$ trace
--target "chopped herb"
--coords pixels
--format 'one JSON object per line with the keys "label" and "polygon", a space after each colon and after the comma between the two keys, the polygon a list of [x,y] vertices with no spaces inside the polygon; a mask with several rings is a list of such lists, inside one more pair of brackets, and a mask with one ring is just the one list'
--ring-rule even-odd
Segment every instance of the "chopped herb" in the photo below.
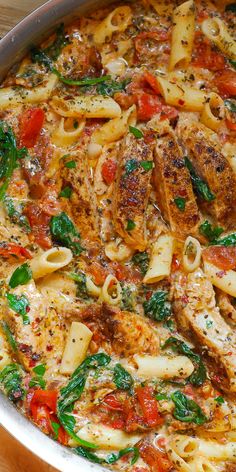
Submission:
{"label": "chopped herb", "polygon": [[78,122],[76,119],[73,124],[74,129],[77,129],[78,127]]}
{"label": "chopped herb", "polygon": [[146,160],[140,162],[140,166],[147,172],[151,170],[152,170],[153,166],[153,161],[144,161]]}
{"label": "chopped herb", "polygon": [[125,284],[122,288],[122,292],[121,309],[124,310],[130,311],[132,312],[133,310],[134,312],[136,299],[135,298],[134,291],[132,290],[132,286],[126,285]]}
{"label": "chopped herb", "polygon": [[62,197],[70,199],[68,198],[70,198],[73,191],[71,187],[67,186],[60,192],[59,196]]}
{"label": "chopped herb", "polygon": [[66,167],[70,169],[75,168],[76,168],[76,162],[74,160],[70,160],[72,161],[69,161],[64,164],[65,166]]}
{"label": "chopped herb", "polygon": [[86,276],[81,270],[80,272],[74,273],[70,273],[69,276],[76,282],[77,290],[77,294],[76,292],[77,297],[85,299],[89,298],[87,289],[86,280]]}
{"label": "chopped herb", "polygon": [[176,329],[174,321],[171,319],[167,319],[165,323],[162,325],[171,332],[174,332]]}
{"label": "chopped herb", "polygon": [[216,240],[222,233],[224,230],[223,228],[219,227],[214,227],[210,224],[208,220],[207,220],[199,226],[199,232],[211,242]]}
{"label": "chopped herb", "polygon": [[144,311],[145,315],[157,321],[161,321],[165,320],[169,317],[171,313],[170,304],[167,300],[167,292],[165,291],[160,290],[152,294],[151,298],[143,303]]}
{"label": "chopped herb", "polygon": [[193,385],[198,386],[202,385],[205,382],[206,378],[206,370],[200,356],[192,351],[192,349],[184,342],[176,338],[171,336],[166,341],[162,347],[162,349],[164,349],[168,347],[171,347],[174,351],[178,353],[183,354],[191,359],[196,365],[194,371],[188,379]]}
{"label": "chopped herb", "polygon": [[221,239],[217,239],[212,242],[211,244],[214,245],[219,245],[227,247],[230,246],[236,246],[236,233],[231,233],[233,234],[230,234]]}
{"label": "chopped herb", "polygon": [[236,13],[236,3],[232,3],[227,5],[226,4],[225,11],[229,11],[235,13]]}
{"label": "chopped herb", "polygon": [[32,273],[31,269],[27,263],[24,263],[15,270],[12,275],[9,282],[9,286],[12,288],[14,288],[18,286],[19,285],[25,285],[32,277]]}
{"label": "chopped herb", "polygon": [[220,405],[224,403],[225,401],[223,397],[221,396],[219,396],[214,399],[216,402],[216,403]]}
{"label": "chopped herb", "polygon": [[141,271],[142,275],[145,275],[148,269],[150,259],[148,253],[144,251],[145,252],[140,252],[135,254],[132,259],[133,264],[139,267]]}
{"label": "chopped herb", "polygon": [[15,136],[10,126],[4,121],[0,121],[0,179],[2,180],[2,184],[0,187],[0,201],[3,200],[4,196],[9,184],[14,170],[17,166],[17,161],[26,155],[27,151],[26,148],[18,149],[16,145],[16,141]]}
{"label": "chopped herb", "polygon": [[133,457],[130,464],[133,465],[136,463],[139,457],[139,449],[136,447],[128,447],[122,450],[121,450],[117,453],[113,453],[109,454],[106,458],[99,457],[99,456],[91,452],[85,448],[80,446],[74,450],[77,454],[91,461],[92,462],[100,464],[104,463],[105,464],[112,464],[118,461],[119,459],[128,454],[133,454]]}
{"label": "chopped herb", "polygon": [[236,113],[236,101],[234,100],[233,100],[228,99],[224,100],[224,103],[225,105],[231,112]]}
{"label": "chopped herb", "polygon": [[27,233],[32,231],[31,230],[28,218],[19,211],[15,209],[13,201],[13,199],[7,196],[5,196],[3,202],[6,209],[8,215],[10,219],[13,223],[17,224],[23,228],[24,228]]}
{"label": "chopped herb", "polygon": [[161,393],[159,393],[155,395],[155,398],[159,401],[165,400],[169,400],[169,398],[167,394]]}
{"label": "chopped herb", "polygon": [[207,320],[206,323],[206,328],[209,329],[212,327],[213,323],[213,321],[209,320]]}
{"label": "chopped herb", "polygon": [[62,425],[69,435],[79,443],[83,446],[90,448],[96,448],[96,445],[83,440],[77,435],[74,432],[75,422],[75,418],[70,414],[73,410],[74,405],[75,401],[79,400],[84,390],[86,382],[90,369],[96,369],[99,367],[103,367],[109,364],[111,360],[110,356],[106,354],[102,353],[97,353],[99,354],[92,355],[86,358],[81,364],[74,372],[71,377],[71,379],[66,386],[61,389],[60,393],[60,397],[57,406],[58,417]]}
{"label": "chopped herb", "polygon": [[105,81],[99,85],[97,87],[97,93],[103,95],[113,96],[116,92],[119,92],[125,90],[126,86],[129,84],[131,79],[126,79],[120,82],[117,82],[112,80],[108,80],[109,78],[109,76],[107,76]]}
{"label": "chopped herb", "polygon": [[197,175],[191,162],[188,158],[189,157],[185,157],[185,164],[188,169],[189,170],[193,186],[193,187],[198,195],[203,199],[207,201],[211,201],[215,199],[215,196],[211,191],[207,183],[202,180],[200,176]]}
{"label": "chopped herb", "polygon": [[131,126],[129,126],[129,130],[131,134],[132,133],[135,137],[136,138],[138,139],[143,138],[143,134],[142,131],[135,127]]}
{"label": "chopped herb", "polygon": [[83,250],[79,241],[80,235],[76,229],[73,223],[70,218],[63,212],[58,215],[53,216],[50,222],[50,228],[52,236],[55,242],[59,243],[66,247],[70,248],[75,255],[80,255]]}
{"label": "chopped herb", "polygon": [[134,382],[132,376],[126,371],[122,365],[118,363],[116,365],[114,369],[114,373],[113,380],[117,388],[123,390],[131,390],[132,387]]}
{"label": "chopped herb", "polygon": [[54,435],[54,439],[57,440],[58,440],[59,431],[61,426],[60,425],[60,424],[53,421],[51,421],[51,425],[53,429]]}
{"label": "chopped herb", "polygon": [[9,344],[14,352],[16,352],[18,348],[17,345],[17,343],[7,323],[6,322],[2,322],[1,325],[6,337]]}
{"label": "chopped herb", "polygon": [[176,206],[177,206],[179,210],[183,212],[185,209],[186,204],[186,200],[185,199],[181,197],[178,197],[174,199],[174,202]]}
{"label": "chopped herb", "polygon": [[134,171],[139,167],[139,162],[135,159],[131,159],[126,162],[125,167],[126,175],[128,175]]}
{"label": "chopped herb", "polygon": [[127,225],[126,230],[128,231],[132,231],[135,227],[136,225],[134,221],[130,219],[127,220]]}
{"label": "chopped herb", "polygon": [[45,374],[46,370],[45,364],[40,364],[36,366],[33,369],[34,373],[35,373],[40,376],[43,376]]}
{"label": "chopped herb", "polygon": [[8,397],[11,401],[16,402],[22,399],[24,395],[24,390],[22,387],[22,370],[20,365],[13,363],[8,365],[1,371],[0,376],[0,383],[2,384],[5,391]]}
{"label": "chopped herb", "polygon": [[29,309],[29,301],[26,296],[22,295],[23,296],[18,296],[14,294],[8,293],[6,295],[8,302],[9,307],[14,311],[22,316],[23,322],[23,324],[30,324],[30,320],[27,314],[27,312]]}
{"label": "chopped herb", "polygon": [[230,63],[232,67],[236,69],[236,61],[232,60],[229,60],[229,64]]}
{"label": "chopped herb", "polygon": [[184,394],[180,391],[176,391],[170,396],[175,405],[175,408],[173,412],[173,416],[178,420],[184,422],[188,422],[188,423],[192,422],[198,425],[204,424],[207,420],[207,419],[202,410],[196,402],[189,398]]}

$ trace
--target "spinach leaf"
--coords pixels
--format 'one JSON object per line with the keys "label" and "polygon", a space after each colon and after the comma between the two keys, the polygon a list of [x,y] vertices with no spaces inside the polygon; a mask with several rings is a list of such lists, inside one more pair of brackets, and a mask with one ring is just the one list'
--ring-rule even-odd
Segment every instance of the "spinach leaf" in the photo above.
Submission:
{"label": "spinach leaf", "polygon": [[175,405],[175,410],[174,408],[173,416],[178,420],[184,422],[192,422],[198,425],[204,424],[207,420],[205,415],[199,406],[196,402],[190,399],[184,394],[180,391],[176,391],[170,396]]}
{"label": "spinach leaf", "polygon": [[44,51],[53,61],[57,60],[62,50],[69,42],[68,38],[66,36],[64,28],[64,23],[60,24],[56,30],[56,37],[52,44],[47,47]]}
{"label": "spinach leaf", "polygon": [[5,391],[8,397],[11,401],[16,402],[24,397],[24,390],[22,387],[22,371],[21,367],[17,364],[12,363],[8,365],[1,371],[0,376],[0,384],[2,384]]}
{"label": "spinach leaf", "polygon": [[7,196],[5,196],[4,201],[4,205],[6,209],[8,215],[10,219],[13,223],[17,224],[23,228],[27,233],[31,232],[31,230],[28,218],[19,211],[15,209],[13,201],[13,199]]}
{"label": "spinach leaf", "polygon": [[30,320],[27,314],[27,311],[29,307],[29,302],[26,296],[22,295],[23,296],[18,296],[14,294],[8,293],[6,295],[8,302],[9,307],[14,311],[22,316],[23,322],[24,325],[30,324]]}
{"label": "spinach leaf", "polygon": [[152,170],[153,166],[153,161],[150,161],[144,160],[140,162],[140,166],[147,172],[150,170]]}
{"label": "spinach leaf", "polygon": [[114,369],[114,373],[113,380],[115,384],[118,389],[126,390],[130,390],[132,387],[134,382],[132,376],[126,371],[122,365],[118,363],[116,365]]}
{"label": "spinach leaf", "polygon": [[211,242],[211,245],[219,245],[227,247],[232,246],[236,246],[236,233],[231,233],[233,234],[230,234],[221,239],[217,239]]}
{"label": "spinach leaf", "polygon": [[101,464],[104,462],[104,459],[98,456],[87,449],[81,446],[78,447],[74,449],[76,453],[84,458],[85,458],[94,463]]}
{"label": "spinach leaf", "polygon": [[18,348],[17,345],[17,343],[7,323],[6,322],[2,322],[1,325],[6,337],[9,344],[14,352],[16,352]]}
{"label": "spinach leaf", "polygon": [[186,201],[185,199],[181,197],[178,197],[174,199],[174,202],[178,209],[183,212],[185,209]]}
{"label": "spinach leaf", "polygon": [[236,69],[236,61],[232,60],[229,60],[229,64],[230,63],[232,67]]}
{"label": "spinach leaf", "polygon": [[166,349],[165,348],[170,346],[174,351],[184,355],[188,357],[197,364],[194,371],[188,379],[193,385],[198,386],[202,385],[205,382],[206,378],[206,369],[202,361],[200,356],[192,351],[192,349],[184,342],[176,338],[171,336],[166,341],[162,347],[162,349]]}
{"label": "spinach leaf", "polygon": [[88,299],[89,297],[87,289],[86,280],[86,276],[81,270],[80,272],[74,273],[70,273],[69,276],[72,279],[76,282],[77,289],[76,292],[77,297],[84,299]]}
{"label": "spinach leaf", "polygon": [[236,3],[232,3],[227,5],[226,4],[225,11],[229,11],[235,13],[236,13]]}
{"label": "spinach leaf", "polygon": [[144,251],[145,252],[140,252],[135,254],[132,259],[133,264],[139,267],[142,274],[143,275],[145,275],[148,269],[150,259],[148,253]]}
{"label": "spinach leaf", "polygon": [[31,269],[27,263],[24,263],[15,270],[12,275],[9,282],[9,286],[12,288],[14,288],[20,285],[25,285],[32,277],[32,273]]}
{"label": "spinach leaf", "polygon": [[56,422],[52,421],[51,420],[51,424],[54,434],[54,439],[57,440],[58,440],[58,437],[60,428],[60,424]]}
{"label": "spinach leaf", "polygon": [[46,370],[45,364],[39,364],[33,368],[33,372],[37,375],[31,379],[29,383],[29,386],[30,388],[35,387],[39,387],[45,390],[46,382],[43,378],[44,375]]}
{"label": "spinach leaf", "polygon": [[75,418],[70,414],[73,410],[74,405],[75,401],[79,400],[84,390],[88,374],[90,369],[96,369],[99,367],[105,366],[109,364],[111,360],[110,356],[103,353],[100,353],[87,357],[75,371],[72,375],[71,379],[66,386],[62,388],[60,392],[60,396],[59,400],[57,404],[57,409],[58,417],[60,421],[67,433],[79,443],[84,446],[90,448],[96,448],[96,445],[83,440],[76,434],[74,432],[75,422]]}
{"label": "spinach leaf", "polygon": [[116,92],[119,92],[125,90],[127,85],[130,83],[131,79],[124,79],[123,81],[119,82],[114,81],[112,80],[108,80],[108,76],[105,81],[100,85],[98,85],[97,89],[97,93],[103,95],[113,96]]}
{"label": "spinach leaf", "polygon": [[134,465],[137,461],[139,457],[139,449],[136,447],[128,447],[119,451],[118,453],[113,453],[109,454],[106,458],[102,458],[93,453],[90,452],[90,451],[83,447],[79,447],[75,449],[76,453],[92,462],[100,464],[112,464],[118,461],[119,459],[128,454],[133,454],[133,457],[131,461],[131,465]]}
{"label": "spinach leaf", "polygon": [[53,68],[52,72],[54,72],[58,77],[61,82],[67,85],[76,86],[92,86],[101,83],[105,82],[110,76],[104,76],[96,78],[91,78],[89,77],[78,80],[69,79],[64,77],[54,68]]}
{"label": "spinach leaf", "polygon": [[225,401],[223,397],[221,396],[217,396],[219,397],[214,398],[214,402],[215,400],[217,404],[220,405],[224,403]]}
{"label": "spinach leaf", "polygon": [[145,315],[157,321],[162,321],[169,317],[171,313],[170,303],[167,300],[167,292],[165,291],[160,290],[152,294],[150,299],[144,302],[143,305]]}
{"label": "spinach leaf", "polygon": [[132,133],[137,139],[143,138],[143,134],[142,131],[135,127],[131,126],[129,126],[129,130],[131,134]]}
{"label": "spinach leaf", "polygon": [[189,157],[185,157],[185,164],[190,173],[191,178],[193,186],[194,189],[199,196],[203,199],[207,201],[211,201],[215,199],[215,196],[211,191],[207,183],[199,176],[197,174],[191,162],[188,158]]}
{"label": "spinach leaf", "polygon": [[211,242],[216,240],[222,233],[224,230],[223,228],[219,227],[214,227],[210,224],[208,220],[207,220],[199,226],[199,232]]}
{"label": "spinach leaf", "polygon": [[129,219],[128,218],[127,223],[126,230],[128,231],[132,231],[136,226],[135,222],[133,220]]}
{"label": "spinach leaf", "polygon": [[60,193],[59,196],[62,197],[69,199],[71,197],[73,190],[70,186],[67,186],[63,188]]}
{"label": "spinach leaf", "polygon": [[50,230],[53,238],[55,242],[59,243],[66,247],[70,248],[75,255],[80,255],[83,250],[79,241],[80,235],[76,229],[73,223],[70,218],[63,212],[58,215],[53,216],[50,222]]}
{"label": "spinach leaf", "polygon": [[16,145],[16,141],[15,136],[12,130],[8,124],[4,121],[0,121],[0,178],[3,182],[0,188],[0,201],[3,200],[4,196],[9,184],[14,170],[17,166],[17,161],[23,157],[24,157],[27,151],[26,148],[18,149]]}
{"label": "spinach leaf", "polygon": [[224,100],[224,103],[225,105],[231,112],[236,113],[236,101],[234,100],[233,100],[228,99]]}
{"label": "spinach leaf", "polygon": [[139,162],[135,159],[132,159],[128,160],[125,164],[125,166],[126,176],[133,172],[134,171],[139,167]]}
{"label": "spinach leaf", "polygon": [[76,161],[72,160],[71,161],[67,161],[64,165],[66,167],[70,169],[75,168],[76,168]]}

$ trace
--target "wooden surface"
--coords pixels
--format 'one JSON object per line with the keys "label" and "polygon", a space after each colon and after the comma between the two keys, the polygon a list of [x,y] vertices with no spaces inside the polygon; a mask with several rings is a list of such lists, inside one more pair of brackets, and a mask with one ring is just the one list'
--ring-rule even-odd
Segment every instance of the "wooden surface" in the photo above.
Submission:
{"label": "wooden surface", "polygon": [[[14,439],[0,427],[0,472],[56,472],[55,469],[47,465],[23,447]],[[0,0],[0,37],[1,37],[26,15],[45,2],[42,0]],[[46,450],[45,455],[46,457]]]}

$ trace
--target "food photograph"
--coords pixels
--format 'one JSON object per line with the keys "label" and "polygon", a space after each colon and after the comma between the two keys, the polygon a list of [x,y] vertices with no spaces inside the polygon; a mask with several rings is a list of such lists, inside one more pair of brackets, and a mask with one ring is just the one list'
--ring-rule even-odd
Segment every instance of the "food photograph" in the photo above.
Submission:
{"label": "food photograph", "polygon": [[11,472],[236,472],[236,5],[235,1],[199,0],[129,0],[125,1],[65,0],[34,1],[0,0],[0,369],[0,472]]}

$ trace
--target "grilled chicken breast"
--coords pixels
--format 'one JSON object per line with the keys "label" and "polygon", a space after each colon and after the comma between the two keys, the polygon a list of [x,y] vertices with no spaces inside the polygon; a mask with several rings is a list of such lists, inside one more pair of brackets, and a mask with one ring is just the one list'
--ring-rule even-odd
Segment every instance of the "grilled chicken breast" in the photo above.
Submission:
{"label": "grilled chicken breast", "polygon": [[171,229],[179,238],[184,239],[190,234],[195,234],[200,220],[200,217],[193,190],[189,173],[185,165],[182,148],[179,146],[173,130],[168,124],[160,124],[157,136],[157,141],[154,153],[154,158],[155,166],[153,175],[154,177],[154,182],[157,194],[157,202],[163,216],[170,225]]}
{"label": "grilled chicken breast", "polygon": [[236,337],[234,333],[221,316],[219,309],[216,305],[214,288],[201,269],[198,270],[187,275],[178,273],[174,285],[174,309],[181,327],[187,331],[190,328],[200,340],[203,347],[208,348],[208,354],[218,360],[224,368],[228,379],[228,384],[227,389],[236,393]]}
{"label": "grilled chicken breast", "polygon": [[233,297],[227,294],[218,288],[216,291],[216,295],[217,305],[219,306],[221,314],[225,318],[227,322],[235,328],[236,324],[236,309],[234,304],[233,303]]}
{"label": "grilled chicken breast", "polygon": [[178,131],[180,138],[187,149],[189,158],[196,172],[208,185],[215,198],[211,201],[204,204],[208,213],[217,219],[216,220],[226,228],[232,227],[236,220],[236,177],[229,163],[220,151],[220,148],[211,131],[200,123],[193,122],[189,124],[183,123],[179,126]]}
{"label": "grilled chicken breast", "polygon": [[76,161],[76,168],[70,169],[66,167],[62,170],[62,177],[65,185],[72,187],[73,192],[70,199],[74,220],[81,233],[83,238],[93,239],[98,237],[98,218],[96,212],[96,201],[89,176],[89,167],[85,153],[78,150],[75,154],[70,154],[70,158]]}
{"label": "grilled chicken breast", "polygon": [[152,173],[151,168],[145,168],[148,162],[152,162],[153,158],[153,154],[151,146],[146,144],[143,138],[137,139],[130,134],[123,141],[117,179],[113,198],[114,220],[114,227],[118,234],[134,249],[141,251],[145,250],[147,242],[146,239],[146,218],[145,214],[147,206],[151,188],[150,182]]}
{"label": "grilled chicken breast", "polygon": [[103,305],[91,305],[81,312],[82,321],[89,322],[89,326],[92,331],[97,330],[104,340],[104,350],[106,345],[106,350],[110,351],[111,347],[118,356],[125,357],[132,356],[136,354],[148,353],[153,355],[158,354],[159,348],[159,339],[150,323],[140,316],[131,312],[123,311],[104,303]]}

